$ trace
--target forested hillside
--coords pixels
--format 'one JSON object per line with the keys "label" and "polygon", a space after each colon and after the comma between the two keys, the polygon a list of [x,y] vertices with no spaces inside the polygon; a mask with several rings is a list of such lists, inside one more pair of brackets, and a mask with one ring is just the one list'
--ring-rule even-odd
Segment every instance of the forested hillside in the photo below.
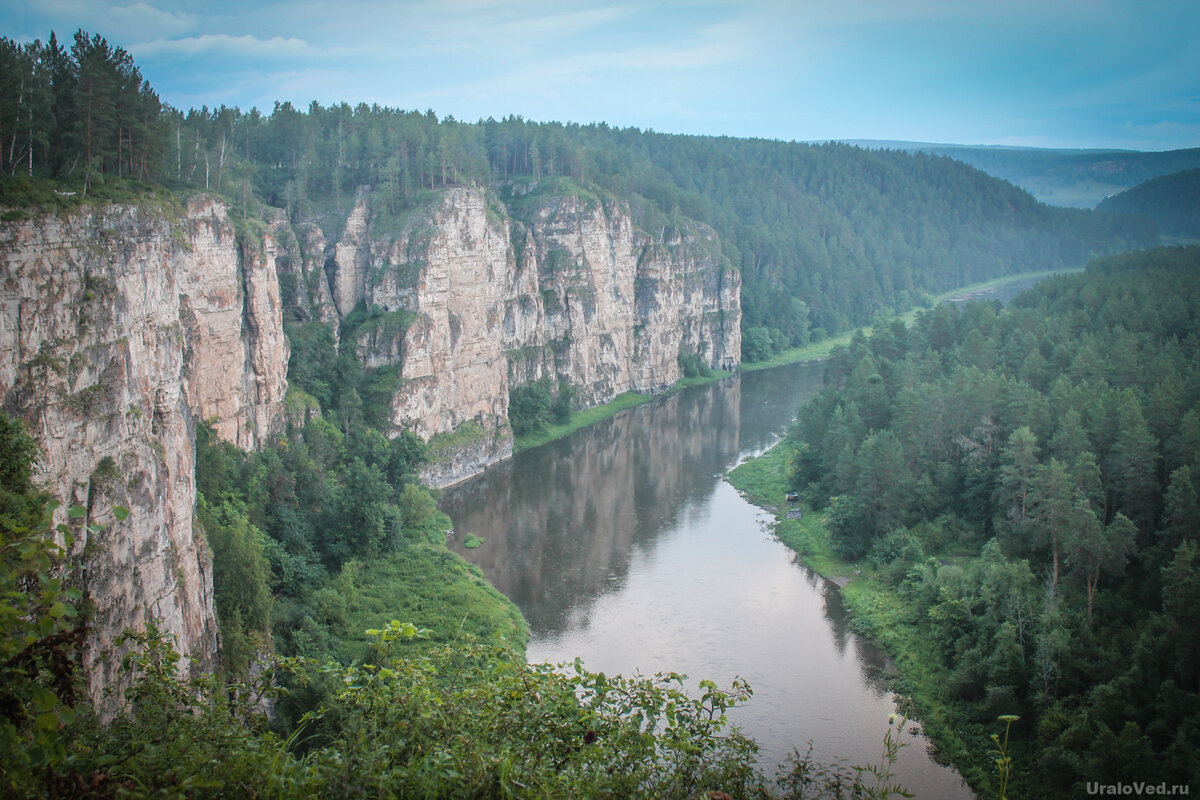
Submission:
{"label": "forested hillside", "polygon": [[905,308],[957,286],[1013,272],[1079,267],[1092,255],[1153,243],[1155,232],[1143,221],[1040,206],[1026,193],[948,158],[825,145],[670,135],[593,125],[528,122],[518,117],[467,123],[423,113],[363,105],[311,106],[303,110],[282,102],[267,114],[233,108],[178,110],[163,105],[125,51],[79,31],[68,51],[56,41],[20,46],[7,39],[0,42],[0,133],[4,156],[3,204],[31,202],[11,176],[55,178],[78,197],[51,196],[52,202],[75,202],[114,178],[150,179],[181,191],[202,190],[224,194],[245,215],[258,215],[263,205],[285,209],[291,220],[320,220],[326,230],[339,231],[359,186],[374,186],[376,214],[401,214],[431,190],[468,181],[500,190],[552,176],[566,176],[634,202],[645,230],[664,230],[688,217],[714,225],[733,264],[742,270],[747,358],[866,323],[880,311]]}
{"label": "forested hillside", "polygon": [[795,449],[792,485],[826,513],[832,546],[846,559],[862,560],[900,609],[891,627],[920,645],[954,729],[966,742],[982,742],[998,714],[1018,714],[1017,797],[1083,796],[1085,784],[1151,780],[1183,785],[1200,779],[1200,616],[1200,504],[1200,247],[1151,250],[1099,260],[1081,274],[1047,280],[1003,310],[992,304],[946,305],[922,314],[913,328],[887,324],[830,358],[825,391],[803,408],[789,439]]}
{"label": "forested hillside", "polygon": [[1164,234],[1190,238],[1200,238],[1200,168],[1182,171],[1155,178],[1104,200],[1098,207],[1100,211],[1128,214],[1142,214],[1153,220]]}

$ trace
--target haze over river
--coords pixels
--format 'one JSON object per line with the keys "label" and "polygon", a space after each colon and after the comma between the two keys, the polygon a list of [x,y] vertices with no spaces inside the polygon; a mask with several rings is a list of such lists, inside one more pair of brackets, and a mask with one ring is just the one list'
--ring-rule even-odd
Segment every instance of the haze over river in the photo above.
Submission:
{"label": "haze over river", "polygon": [[[525,452],[446,492],[442,504],[455,523],[449,546],[481,567],[488,579],[518,605],[532,628],[527,657],[530,662],[570,662],[579,656],[590,670],[627,674],[674,671],[690,675],[689,689],[706,677],[726,688],[738,675],[751,683],[754,698],[729,716],[760,744],[759,764],[770,777],[796,747],[803,755],[810,741],[818,761],[878,765],[889,717],[896,709],[896,697],[886,689],[887,657],[851,630],[836,587],[807,569],[770,532],[771,517],[743,499],[722,476],[736,465],[777,443],[803,402],[821,386],[823,364],[808,363],[737,375],[724,381],[655,400],[555,442]],[[973,798],[973,794],[954,769],[935,763],[917,720],[910,720],[896,770],[896,778],[919,798]],[[980,294],[1006,302],[1033,281]],[[477,550],[462,547],[470,534],[486,539]]]}

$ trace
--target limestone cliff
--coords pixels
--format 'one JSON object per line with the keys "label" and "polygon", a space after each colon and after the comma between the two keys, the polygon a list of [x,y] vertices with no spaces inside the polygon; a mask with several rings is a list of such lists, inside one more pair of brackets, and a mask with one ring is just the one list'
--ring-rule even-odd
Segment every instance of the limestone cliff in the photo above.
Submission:
{"label": "limestone cliff", "polygon": [[[393,400],[393,423],[433,440],[440,461],[425,474],[430,483],[445,485],[475,473],[512,452],[507,420],[509,387],[545,379],[570,383],[583,407],[604,403],[627,391],[653,393],[680,379],[679,353],[697,354],[712,367],[731,368],[740,360],[740,277],[722,257],[715,232],[700,223],[687,222],[650,234],[637,228],[627,202],[599,198],[562,182],[554,187],[524,186],[507,197],[507,205],[493,194],[472,186],[446,189],[434,201],[409,213],[395,233],[385,234],[374,227],[368,192],[361,192],[338,245],[325,248],[327,287],[308,294],[313,307],[327,307],[331,299],[343,319],[356,307],[366,311],[367,322],[353,329],[351,342],[366,368],[398,368],[400,383]],[[312,287],[317,265],[310,255],[296,284]]]}
{"label": "limestone cliff", "polygon": [[[625,391],[656,392],[680,379],[679,353],[697,354],[714,367],[733,367],[740,352],[739,275],[727,265],[711,229],[683,221],[652,234],[638,228],[628,204],[561,182],[510,188],[503,198],[477,187],[447,188],[398,217],[377,212],[369,188],[361,191],[340,232],[287,221],[280,212],[268,226],[248,220],[238,236],[222,202],[204,197],[181,207],[166,199],[28,215],[0,226],[0,405],[25,419],[44,450],[40,478],[66,505],[81,504],[103,532],[78,539],[73,558],[95,613],[85,660],[94,696],[120,683],[117,635],[156,617],[203,666],[211,663],[217,644],[210,559],[201,532],[193,530],[195,420],[212,420],[220,437],[249,450],[281,428],[289,351],[282,320],[330,322],[366,368],[397,371],[390,421],[430,440],[437,459],[425,475],[434,486],[454,483],[511,454],[509,387],[543,379],[573,385],[581,406],[600,404]],[[115,519],[114,505],[128,507],[128,519]]]}
{"label": "limestone cliff", "polygon": [[[120,656],[113,641],[127,627],[141,627],[148,618],[160,618],[184,651],[208,665],[216,651],[217,633],[213,612],[211,564],[203,537],[195,534],[194,419],[213,419],[221,436],[244,447],[256,447],[277,423],[286,386],[288,346],[283,334],[280,297],[271,236],[241,247],[221,202],[202,198],[181,209],[168,202],[89,207],[0,224],[0,398],[6,411],[23,417],[42,446],[41,479],[64,503],[86,506],[89,521],[107,526],[89,541],[81,536],[73,553],[87,596],[96,609],[85,659],[94,698],[101,699],[101,688],[117,685]],[[114,518],[114,504],[131,510],[124,522]]]}

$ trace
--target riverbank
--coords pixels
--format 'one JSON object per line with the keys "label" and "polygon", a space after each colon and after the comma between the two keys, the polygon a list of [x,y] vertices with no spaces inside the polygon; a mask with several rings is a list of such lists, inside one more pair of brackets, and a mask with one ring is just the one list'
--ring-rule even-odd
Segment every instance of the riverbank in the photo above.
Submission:
{"label": "riverbank", "polygon": [[799,505],[786,502],[787,480],[793,453],[791,445],[785,441],[730,471],[726,478],[747,500],[775,516],[774,533],[780,541],[798,554],[804,565],[837,586],[857,632],[868,637],[890,656],[899,674],[892,688],[901,700],[903,713],[916,720],[943,760],[953,765],[979,796],[995,795],[989,753],[992,746],[986,730],[959,717],[944,696],[948,676],[938,656],[912,625],[911,612],[900,597],[877,578],[876,568],[868,562],[846,562],[833,551],[825,525],[825,513],[804,508],[803,517],[794,520],[786,515]]}

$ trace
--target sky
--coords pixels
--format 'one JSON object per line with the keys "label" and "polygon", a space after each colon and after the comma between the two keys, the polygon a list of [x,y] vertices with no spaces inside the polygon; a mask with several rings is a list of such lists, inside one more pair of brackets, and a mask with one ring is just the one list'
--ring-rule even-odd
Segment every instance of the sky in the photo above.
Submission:
{"label": "sky", "polygon": [[1157,150],[1200,147],[1200,0],[552,0],[210,0],[0,0],[0,34],[21,42],[47,38],[51,30],[67,43],[79,28],[128,50],[163,101],[179,108],[232,106],[269,112],[277,101],[368,104],[433,112],[465,121],[516,115],[535,121],[592,122],[666,132],[807,141],[862,139],[1021,146]]}

